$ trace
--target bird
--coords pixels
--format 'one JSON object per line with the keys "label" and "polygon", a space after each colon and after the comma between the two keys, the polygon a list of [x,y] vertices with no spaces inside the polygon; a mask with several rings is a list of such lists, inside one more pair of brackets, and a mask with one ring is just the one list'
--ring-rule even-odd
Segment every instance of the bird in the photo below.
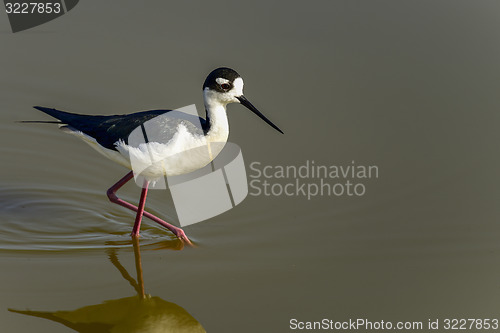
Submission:
{"label": "bird", "polygon": [[[39,123],[57,123],[60,129],[81,139],[107,158],[132,170],[107,190],[107,196],[111,202],[136,212],[135,222],[131,233],[131,237],[139,237],[142,218],[144,216],[165,227],[182,241],[192,244],[183,230],[146,211],[145,204],[149,185],[161,177],[185,174],[204,167],[216,157],[229,138],[229,126],[226,111],[227,105],[231,103],[241,104],[258,116],[274,129],[283,134],[282,130],[262,114],[243,94],[244,79],[234,70],[227,67],[220,67],[210,72],[203,84],[203,97],[206,114],[205,118],[196,116],[175,110],[152,110],[120,115],[92,115],[72,113],[35,105],[34,108],[58,120],[56,121],[23,121]],[[141,162],[146,166],[140,174],[144,177],[138,207],[119,198],[116,193],[119,189],[134,177],[133,160]],[[132,142],[129,137],[139,127],[145,135],[143,142]],[[154,125],[155,135],[147,135],[144,125]],[[189,153],[208,145],[209,154]],[[217,149],[211,150],[212,143],[220,143]]]}

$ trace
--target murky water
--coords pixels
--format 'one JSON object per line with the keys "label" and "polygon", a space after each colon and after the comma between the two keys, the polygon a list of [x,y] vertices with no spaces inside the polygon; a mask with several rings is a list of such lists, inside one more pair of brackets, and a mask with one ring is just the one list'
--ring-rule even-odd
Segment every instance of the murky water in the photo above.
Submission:
{"label": "murky water", "polygon": [[[499,3],[488,1],[421,1],[412,3],[395,1],[251,2],[244,4],[213,2],[148,4],[126,1],[117,6],[97,1],[85,1],[57,20],[28,31],[11,34],[5,13],[0,13],[0,156],[0,332],[96,332],[114,329],[121,332],[172,331],[202,328],[208,332],[290,332],[290,319],[302,321],[365,319],[373,321],[418,321],[439,320],[441,332],[446,318],[500,318],[500,222],[499,88]],[[229,105],[230,141],[240,145],[251,185],[249,197],[235,208],[213,219],[184,228],[197,247],[186,247],[165,230],[145,219],[139,244],[134,245],[129,236],[135,214],[108,202],[105,191],[128,171],[101,157],[84,143],[57,130],[53,125],[19,123],[15,121],[49,119],[31,106],[40,105],[86,114],[116,114],[156,108],[176,108],[192,104],[202,107],[201,85],[207,73],[219,66],[233,67],[245,78],[245,95],[286,133],[279,134],[239,105]],[[168,220],[177,219],[169,193],[160,190],[150,192],[146,209]],[[377,166],[378,177],[333,177],[330,172],[351,166]],[[293,170],[311,164],[329,169],[328,177],[305,175],[280,177],[280,166]],[[129,202],[137,202],[140,188],[130,183],[118,193]],[[364,193],[347,195],[348,180],[356,190]]]}

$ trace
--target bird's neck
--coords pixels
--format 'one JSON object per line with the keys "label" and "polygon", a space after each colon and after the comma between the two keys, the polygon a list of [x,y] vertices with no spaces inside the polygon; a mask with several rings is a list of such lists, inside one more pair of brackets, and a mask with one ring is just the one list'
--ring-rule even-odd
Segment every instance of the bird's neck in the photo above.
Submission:
{"label": "bird's neck", "polygon": [[217,102],[213,102],[209,99],[205,98],[206,120],[208,122],[209,126],[206,136],[210,141],[215,142],[226,142],[229,134],[229,126],[226,111],[226,105]]}

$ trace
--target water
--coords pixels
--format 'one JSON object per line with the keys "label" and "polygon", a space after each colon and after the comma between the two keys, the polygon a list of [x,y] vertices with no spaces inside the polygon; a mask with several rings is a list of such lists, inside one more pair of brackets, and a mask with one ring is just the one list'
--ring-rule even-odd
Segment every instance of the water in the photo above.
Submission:
{"label": "water", "polygon": [[[109,324],[118,308],[138,306],[137,314],[169,319],[188,314],[208,332],[289,332],[290,318],[302,321],[365,319],[373,321],[417,321],[440,320],[440,332],[446,318],[498,318],[500,269],[499,184],[499,85],[498,3],[486,1],[422,1],[404,4],[397,1],[348,1],[227,4],[215,2],[149,4],[127,1],[115,6],[86,0],[57,20],[23,33],[11,34],[5,13],[0,14],[1,67],[0,90],[0,267],[0,332],[75,332],[59,321],[9,311],[92,313]],[[363,196],[314,195],[250,195],[232,211],[184,229],[197,246],[189,249],[167,232],[148,221],[143,224],[140,253],[144,290],[158,306],[137,305],[137,251],[129,237],[134,214],[108,202],[105,191],[128,171],[101,157],[84,143],[55,129],[53,125],[22,124],[15,121],[49,119],[30,106],[40,105],[89,114],[116,114],[156,108],[176,108],[195,103],[202,107],[201,85],[206,75],[217,66],[232,66],[245,78],[245,96],[286,133],[279,134],[241,106],[229,105],[230,141],[240,145],[249,176],[256,175],[249,165],[257,161],[262,166],[302,166],[308,162],[326,166],[377,165],[379,178],[350,180],[366,187]],[[168,220],[176,220],[172,203],[166,191],[151,191],[146,209]],[[137,202],[140,189],[131,183],[118,193],[128,201]],[[295,184],[296,178],[270,179],[271,184]],[[148,324],[128,315],[129,328]],[[321,181],[312,177],[299,179],[307,185]],[[330,183],[345,183],[345,179],[325,179]],[[117,260],[129,274],[118,269]]]}

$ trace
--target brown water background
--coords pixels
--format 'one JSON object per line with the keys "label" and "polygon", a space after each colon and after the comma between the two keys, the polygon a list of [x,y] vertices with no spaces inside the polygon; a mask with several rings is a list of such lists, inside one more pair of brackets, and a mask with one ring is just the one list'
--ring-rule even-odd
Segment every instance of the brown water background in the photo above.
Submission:
{"label": "brown water background", "polygon": [[[364,196],[248,196],[242,204],[219,216],[185,229],[199,247],[173,251],[177,244],[168,232],[146,221],[141,239],[145,292],[183,307],[209,332],[291,332],[289,320],[315,321],[327,318],[340,321],[361,318],[377,321],[423,321],[450,318],[499,318],[500,300],[500,97],[500,2],[499,1],[271,1],[120,2],[82,1],[69,13],[40,27],[14,34],[10,30],[5,12],[0,13],[0,332],[70,332],[74,330],[55,322],[13,313],[6,309],[50,311],[71,310],[135,294],[108,259],[110,249],[115,249],[123,265],[134,272],[134,254],[129,236],[134,214],[108,202],[104,191],[127,171],[98,155],[85,144],[49,125],[21,124],[18,120],[49,119],[31,106],[40,105],[86,114],[118,114],[158,108],[176,108],[195,103],[202,109],[201,86],[206,75],[217,66],[236,68],[245,80],[245,96],[286,132],[281,136],[241,106],[229,105],[230,141],[240,145],[247,167],[256,160],[263,166],[300,166],[312,161],[317,165],[377,165],[379,178],[356,180],[367,186]],[[148,199],[147,208],[160,216],[176,218],[167,191],[154,191]],[[130,184],[120,194],[129,201],[137,201],[140,189]],[[270,179],[283,185],[296,179]],[[316,183],[320,180],[307,178],[304,183]]]}

